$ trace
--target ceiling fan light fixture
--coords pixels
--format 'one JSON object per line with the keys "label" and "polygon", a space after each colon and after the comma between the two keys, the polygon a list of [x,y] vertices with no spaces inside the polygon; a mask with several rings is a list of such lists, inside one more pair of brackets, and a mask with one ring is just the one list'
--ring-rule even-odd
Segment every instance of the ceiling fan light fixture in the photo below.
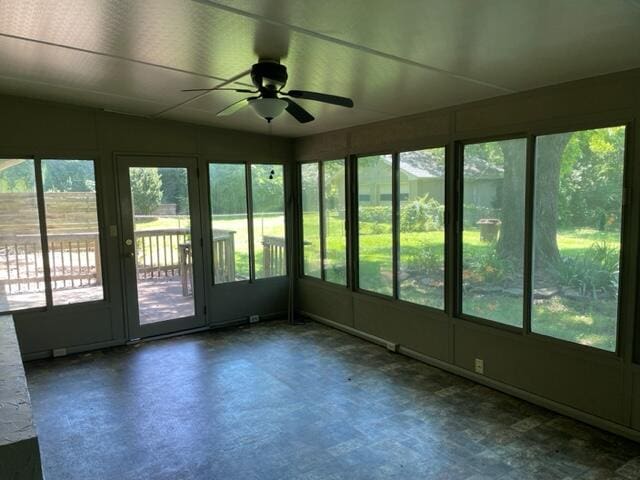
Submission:
{"label": "ceiling fan light fixture", "polygon": [[288,104],[285,100],[278,98],[260,98],[248,101],[250,105],[258,115],[264,118],[269,122],[278,116],[284,111]]}

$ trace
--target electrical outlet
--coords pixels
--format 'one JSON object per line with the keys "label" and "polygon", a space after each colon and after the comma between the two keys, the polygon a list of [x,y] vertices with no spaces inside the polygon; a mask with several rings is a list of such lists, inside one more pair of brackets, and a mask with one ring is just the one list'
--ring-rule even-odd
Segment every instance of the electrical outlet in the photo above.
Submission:
{"label": "electrical outlet", "polygon": [[66,356],[67,354],[67,349],[65,348],[59,348],[57,349],[53,349],[52,352],[53,357],[59,357]]}
{"label": "electrical outlet", "polygon": [[484,374],[484,360],[479,358],[476,358],[475,361],[475,372],[482,375]]}
{"label": "electrical outlet", "polygon": [[398,345],[394,343],[390,342],[386,342],[386,346],[387,350],[388,350],[395,353],[397,352]]}
{"label": "electrical outlet", "polygon": [[252,323],[256,323],[260,321],[260,319],[259,315],[251,315],[249,318],[249,322]]}

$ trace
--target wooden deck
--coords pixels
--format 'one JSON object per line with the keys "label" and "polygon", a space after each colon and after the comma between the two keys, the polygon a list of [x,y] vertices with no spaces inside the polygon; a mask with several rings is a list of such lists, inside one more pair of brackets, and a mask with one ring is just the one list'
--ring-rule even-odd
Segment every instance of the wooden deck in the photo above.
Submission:
{"label": "wooden deck", "polygon": [[[140,312],[140,324],[147,324],[194,315],[193,296],[183,296],[181,277],[177,276],[173,279],[157,279],[141,280],[138,285],[138,292]],[[25,308],[44,307],[45,303],[45,297],[44,292],[28,292],[16,293],[8,295],[0,291],[0,311],[20,310]],[[103,297],[102,286],[94,286],[67,290],[57,290],[53,292],[55,305],[93,301],[100,301]]]}

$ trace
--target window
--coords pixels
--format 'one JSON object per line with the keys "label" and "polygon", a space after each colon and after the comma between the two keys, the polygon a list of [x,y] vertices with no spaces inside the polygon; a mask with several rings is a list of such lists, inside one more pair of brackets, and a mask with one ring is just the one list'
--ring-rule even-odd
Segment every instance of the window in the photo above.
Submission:
{"label": "window", "polygon": [[444,226],[445,148],[432,149],[399,153],[399,175],[402,188],[409,192],[399,194],[399,226],[398,297],[403,300],[440,309],[444,309],[444,262],[445,240]]}
{"label": "window", "polygon": [[541,136],[536,139],[534,206],[534,245],[532,311],[532,331],[549,336],[610,351],[616,351],[619,275],[625,127],[615,127]]}
{"label": "window", "polygon": [[357,159],[357,184],[358,192],[364,191],[371,192],[371,201],[358,201],[358,262],[359,270],[358,281],[359,288],[389,296],[393,295],[393,240],[392,201],[382,199],[379,193],[382,190],[390,191],[393,185],[392,164],[392,155],[387,155],[361,157]]}
{"label": "window", "polygon": [[0,311],[14,311],[29,308],[42,307],[46,305],[44,269],[35,175],[35,162],[31,159],[0,159]]}
{"label": "window", "polygon": [[321,278],[322,263],[321,258],[320,221],[319,174],[319,164],[315,163],[301,164],[302,198],[302,218],[303,260],[303,273],[308,276]]}
{"label": "window", "polygon": [[346,251],[347,247],[346,230],[346,174],[344,160],[330,160],[320,162],[301,164],[303,251],[303,273],[307,276],[315,277],[334,283],[342,285],[347,285],[346,262]]}
{"label": "window", "polygon": [[284,169],[282,165],[254,164],[251,167],[251,174],[254,248],[255,264],[255,275],[256,279],[287,275],[286,261],[285,209],[284,200]]}
{"label": "window", "polygon": [[[23,309],[47,306],[47,287],[51,287],[51,305],[61,305],[100,300],[104,298],[102,279],[94,165],[92,160],[24,159],[0,159],[0,311],[15,311]],[[43,256],[42,247],[43,241],[40,226],[42,220],[46,221],[47,250]],[[38,205],[38,190],[41,186],[45,210],[41,212]],[[43,180],[41,185],[36,184],[38,176]],[[45,265],[44,258],[48,259],[48,269]]]}
{"label": "window", "polygon": [[346,178],[345,161],[340,159],[322,162],[322,189],[323,193],[322,204],[322,209],[324,225],[324,251],[323,268],[326,281],[342,285],[347,285],[347,262],[346,207]]}
{"label": "window", "polygon": [[465,145],[463,152],[462,261],[462,313],[514,326],[521,327],[523,322],[523,285],[526,163],[526,139],[507,140]]}
{"label": "window", "polygon": [[98,224],[95,174],[93,161],[89,160],[44,159],[41,161],[47,231],[49,265],[51,280],[53,305],[57,305],[102,300],[103,294],[99,231]]}
{"label": "window", "polygon": [[218,284],[250,279],[249,242],[246,185],[246,164],[209,164],[209,177],[210,193],[212,254],[214,273],[214,283]]}

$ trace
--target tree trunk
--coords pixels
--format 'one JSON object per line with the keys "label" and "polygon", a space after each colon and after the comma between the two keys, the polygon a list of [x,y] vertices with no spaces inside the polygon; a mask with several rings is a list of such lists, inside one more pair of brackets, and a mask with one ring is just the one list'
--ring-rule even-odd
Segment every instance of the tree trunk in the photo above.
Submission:
{"label": "tree trunk", "polygon": [[[535,258],[537,263],[552,264],[558,261],[560,257],[557,242],[557,208],[559,191],[561,158],[571,134],[558,134],[538,137],[536,145],[536,190],[539,194],[535,197],[535,224],[534,228],[535,248]],[[525,190],[526,163],[521,140],[501,141],[500,145],[504,158],[504,179],[502,189],[502,222],[500,236],[497,247],[498,254],[503,258],[522,263],[524,242]]]}
{"label": "tree trunk", "polygon": [[504,159],[504,177],[501,194],[502,204],[502,223],[496,252],[504,259],[508,259],[518,264],[522,264],[524,240],[525,183],[526,173],[526,145],[521,139],[503,141],[499,143]]}
{"label": "tree trunk", "polygon": [[567,133],[538,137],[536,144],[536,161],[535,165],[536,177],[536,194],[534,206],[534,258],[536,265],[552,265],[558,262],[560,258],[557,242],[558,197],[559,193],[561,159],[571,135]]}

